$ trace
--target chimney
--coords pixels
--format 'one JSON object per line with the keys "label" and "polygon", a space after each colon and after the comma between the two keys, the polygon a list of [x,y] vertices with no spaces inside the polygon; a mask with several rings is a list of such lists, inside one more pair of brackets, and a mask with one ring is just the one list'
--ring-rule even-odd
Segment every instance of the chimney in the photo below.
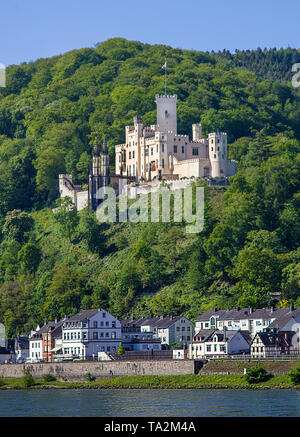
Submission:
{"label": "chimney", "polygon": [[252,314],[253,310],[253,308],[249,308],[249,314]]}

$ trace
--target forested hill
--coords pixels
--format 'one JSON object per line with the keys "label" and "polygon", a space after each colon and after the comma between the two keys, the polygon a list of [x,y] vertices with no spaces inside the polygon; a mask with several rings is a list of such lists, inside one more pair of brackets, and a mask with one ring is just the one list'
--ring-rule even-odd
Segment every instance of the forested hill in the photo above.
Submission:
{"label": "forested hill", "polygon": [[[259,62],[250,59],[237,62],[238,54],[230,55],[181,50],[161,45],[149,45],[117,38],[103,42],[96,47],[76,50],[54,57],[7,68],[7,88],[0,89],[0,215],[1,225],[0,264],[0,320],[5,322],[9,335],[25,331],[38,322],[76,312],[82,308],[104,307],[117,316],[183,313],[192,318],[208,307],[268,305],[271,294],[281,291],[283,305],[293,301],[300,306],[300,269],[299,166],[300,114],[299,91],[285,81],[285,67],[278,61],[278,80],[262,78],[266,74],[258,69]],[[72,173],[77,183],[86,183],[94,136],[106,133],[112,162],[114,153],[113,146],[124,141],[124,126],[132,122],[133,115],[142,115],[145,125],[155,124],[156,115],[154,95],[164,91],[164,72],[162,68],[167,57],[168,92],[178,94],[179,133],[190,133],[192,123],[202,122],[204,134],[217,130],[227,131],[229,139],[229,157],[239,161],[239,169],[228,190],[205,187],[205,229],[199,234],[186,234],[184,224],[129,224],[100,225],[90,211],[74,212],[62,205],[55,216],[51,210],[58,196],[58,173]],[[258,71],[258,75],[244,67]]]}
{"label": "forested hill", "polygon": [[215,59],[221,61],[225,62],[238,67],[242,67],[254,72],[259,76],[263,78],[276,80],[284,82],[292,81],[292,65],[300,62],[300,50],[290,48],[284,49],[263,49],[259,48],[256,50],[236,50],[234,54],[227,50],[220,51],[215,53]]}

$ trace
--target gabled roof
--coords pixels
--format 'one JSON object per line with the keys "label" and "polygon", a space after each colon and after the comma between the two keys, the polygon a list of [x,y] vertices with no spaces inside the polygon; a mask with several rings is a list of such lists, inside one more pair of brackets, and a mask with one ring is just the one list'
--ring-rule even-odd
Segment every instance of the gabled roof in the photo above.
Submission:
{"label": "gabled roof", "polygon": [[275,309],[269,308],[256,309],[246,308],[236,308],[232,309],[222,310],[216,309],[207,311],[201,315],[196,319],[196,322],[207,321],[213,316],[217,317],[221,321],[229,320],[238,321],[236,320],[259,319],[271,319],[280,317],[297,312],[297,314],[300,310],[299,308],[292,310],[289,308],[279,308]]}
{"label": "gabled roof", "polygon": [[160,329],[168,328],[169,327],[179,320],[185,316],[168,316],[170,317],[156,316],[158,317],[154,317],[144,318],[144,317],[136,319],[126,319],[121,321],[122,328],[123,327],[135,327],[148,326],[154,327]]}
{"label": "gabled roof", "polygon": [[64,320],[64,322],[83,321],[90,319],[92,317],[100,311],[102,310],[98,309],[93,309],[91,310],[83,310],[80,312]]}
{"label": "gabled roof", "polygon": [[296,321],[295,320],[295,317],[299,315],[300,313],[300,308],[296,308],[295,310],[291,311],[280,316],[275,319],[269,326],[269,328],[277,328],[278,330],[282,330],[286,324],[292,320]]}
{"label": "gabled roof", "polygon": [[257,335],[259,337],[264,346],[269,346],[267,347],[274,346],[292,346],[292,339],[296,332],[292,331],[280,331],[276,333],[268,332],[261,332],[257,333],[253,340],[254,345],[255,344],[254,342]]}
{"label": "gabled roof", "polygon": [[[207,330],[201,330],[196,333],[193,338],[193,342],[198,342],[196,341],[204,342],[208,342],[213,341],[214,336],[218,336],[218,342],[224,342],[224,336],[225,334],[223,330],[209,329],[210,330],[206,329]],[[250,344],[251,340],[251,336],[249,332],[248,331],[234,330],[226,330],[226,341],[230,341],[237,333],[239,333],[244,337],[246,341]],[[195,338],[199,338],[200,336],[201,340],[195,340]]]}

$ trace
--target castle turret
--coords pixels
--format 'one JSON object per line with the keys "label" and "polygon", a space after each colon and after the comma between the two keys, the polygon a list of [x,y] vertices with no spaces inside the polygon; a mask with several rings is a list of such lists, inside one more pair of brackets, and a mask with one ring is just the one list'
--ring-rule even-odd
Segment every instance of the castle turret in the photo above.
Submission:
{"label": "castle turret", "polygon": [[211,164],[211,175],[214,179],[214,177],[221,177],[227,175],[227,134],[222,132],[223,133],[211,133],[208,135],[209,147],[209,157]]}
{"label": "castle turret", "polygon": [[97,193],[101,185],[100,162],[100,153],[99,149],[98,140],[96,136],[93,153],[93,160],[92,171],[90,172],[89,179],[89,190],[88,196],[89,200],[89,204],[92,209],[96,210],[97,207],[99,203],[99,201],[97,198]]}
{"label": "castle turret", "polygon": [[175,136],[177,133],[177,111],[176,107],[177,103],[177,95],[162,95],[156,94],[155,99],[157,106],[157,122],[158,128],[160,132],[173,132]]}
{"label": "castle turret", "polygon": [[109,157],[107,145],[106,140],[106,136],[104,135],[101,157],[101,186],[105,187],[109,185],[110,184],[110,180],[109,161]]}
{"label": "castle turret", "polygon": [[193,141],[200,141],[202,138],[202,128],[201,124],[193,124],[192,127],[192,131],[193,137],[192,135]]}

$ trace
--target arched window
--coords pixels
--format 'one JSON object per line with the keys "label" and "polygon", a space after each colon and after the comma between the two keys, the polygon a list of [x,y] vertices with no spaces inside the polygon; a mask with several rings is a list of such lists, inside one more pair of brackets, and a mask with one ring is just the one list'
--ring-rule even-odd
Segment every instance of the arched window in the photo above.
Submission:
{"label": "arched window", "polygon": [[211,329],[215,328],[216,326],[216,321],[215,317],[211,317],[210,319],[210,323]]}

